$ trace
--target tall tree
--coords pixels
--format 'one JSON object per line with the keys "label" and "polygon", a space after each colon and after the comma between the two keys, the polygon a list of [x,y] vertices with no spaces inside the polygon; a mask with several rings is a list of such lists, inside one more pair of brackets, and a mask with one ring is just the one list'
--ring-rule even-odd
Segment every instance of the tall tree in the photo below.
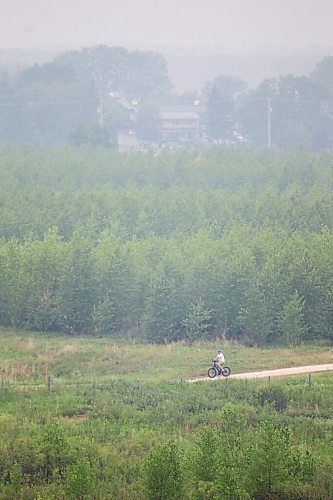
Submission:
{"label": "tall tree", "polygon": [[310,78],[317,84],[318,84],[324,88],[328,94],[331,100],[333,99],[333,56],[327,56],[317,64],[314,70],[310,74]]}
{"label": "tall tree", "polygon": [[247,89],[246,83],[243,80],[226,75],[222,75],[207,83],[203,90],[206,102],[206,120],[207,134],[212,141],[223,142],[230,140],[234,140],[234,134],[237,125],[236,120],[235,105],[238,95]]}
{"label": "tall tree", "polygon": [[328,95],[324,88],[313,80],[305,76],[299,77],[289,75],[263,81],[245,100],[240,110],[240,119],[243,126],[244,132],[251,142],[257,146],[273,146],[281,148],[290,145],[309,145],[316,150],[325,147],[331,147],[333,138],[333,115],[329,110]]}

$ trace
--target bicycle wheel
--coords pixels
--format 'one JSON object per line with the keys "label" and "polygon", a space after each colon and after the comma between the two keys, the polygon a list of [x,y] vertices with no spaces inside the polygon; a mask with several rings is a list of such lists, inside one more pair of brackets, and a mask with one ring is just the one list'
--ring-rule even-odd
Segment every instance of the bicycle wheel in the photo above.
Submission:
{"label": "bicycle wheel", "polygon": [[214,378],[217,374],[217,372],[215,368],[214,367],[210,367],[212,368],[209,368],[208,373],[208,377],[210,378]]}
{"label": "bicycle wheel", "polygon": [[224,366],[222,370],[222,374],[224,377],[228,377],[230,375],[231,371],[230,367],[226,366]]}

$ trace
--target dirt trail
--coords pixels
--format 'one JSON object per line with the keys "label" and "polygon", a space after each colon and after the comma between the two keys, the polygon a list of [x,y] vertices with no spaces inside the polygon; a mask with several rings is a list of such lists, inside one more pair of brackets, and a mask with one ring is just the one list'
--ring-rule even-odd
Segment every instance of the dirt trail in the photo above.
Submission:
{"label": "dirt trail", "polygon": [[[323,364],[321,365],[316,365],[295,367],[261,371],[235,374],[231,374],[229,378],[240,379],[251,379],[258,378],[273,377],[290,376],[299,374],[321,372],[329,371],[333,371],[333,364]],[[223,377],[216,377],[213,379],[208,378],[210,377],[201,377],[193,379],[187,381],[191,382],[195,382],[208,380],[223,380]]]}

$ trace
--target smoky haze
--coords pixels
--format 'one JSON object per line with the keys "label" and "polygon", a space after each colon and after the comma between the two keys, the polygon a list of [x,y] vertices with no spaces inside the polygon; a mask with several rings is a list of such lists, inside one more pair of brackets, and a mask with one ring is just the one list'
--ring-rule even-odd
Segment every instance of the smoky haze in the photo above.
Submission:
{"label": "smoky haze", "polygon": [[332,0],[207,0],[204,4],[194,0],[143,0],[139,1],[87,0],[28,0],[12,0],[10,4],[0,0],[0,104],[1,108],[0,141],[40,144],[86,143],[122,149],[170,147],[175,148],[206,142],[223,144],[248,142],[259,147],[284,147],[290,144],[305,144],[314,149],[332,148],[333,134],[333,105],[331,71],[333,63]]}
{"label": "smoky haze", "polygon": [[231,51],[247,52],[264,45],[284,47],[301,47],[314,44],[333,45],[331,22],[333,15],[333,4],[331,0],[232,0],[208,0],[204,2],[197,0],[142,0],[138,1],[128,0],[117,1],[113,0],[30,0],[26,2],[21,0],[1,0],[0,37],[0,45],[1,49],[16,47],[24,48],[54,46],[62,47],[75,46],[84,46],[97,44],[166,45],[189,47],[203,46]]}
{"label": "smoky haze", "polygon": [[179,90],[191,90],[201,88],[206,81],[224,73],[243,78],[253,88],[263,79],[290,73],[297,75],[308,74],[322,58],[333,53],[333,34],[330,21],[333,17],[333,2],[329,0],[261,0],[208,0],[204,3],[197,0],[171,0],[167,2],[160,0],[124,0],[120,2],[113,0],[85,0],[68,2],[64,0],[31,0],[27,3],[20,0],[0,0],[1,13],[0,22],[0,65],[8,67],[27,66],[52,60],[55,55],[68,49],[85,47],[101,44],[126,47],[132,50],[155,50],[164,54],[168,64],[169,74],[175,88]]}

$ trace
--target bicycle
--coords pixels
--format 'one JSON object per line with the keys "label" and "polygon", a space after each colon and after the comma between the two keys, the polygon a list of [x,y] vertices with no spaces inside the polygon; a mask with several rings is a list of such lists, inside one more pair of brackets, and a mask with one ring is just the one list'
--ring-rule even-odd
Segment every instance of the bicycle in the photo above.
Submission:
{"label": "bicycle", "polygon": [[213,366],[208,369],[208,377],[210,378],[214,378],[217,376],[221,375],[224,377],[229,377],[231,370],[229,366],[226,366],[226,365],[221,368],[217,363],[217,362],[213,360]]}

